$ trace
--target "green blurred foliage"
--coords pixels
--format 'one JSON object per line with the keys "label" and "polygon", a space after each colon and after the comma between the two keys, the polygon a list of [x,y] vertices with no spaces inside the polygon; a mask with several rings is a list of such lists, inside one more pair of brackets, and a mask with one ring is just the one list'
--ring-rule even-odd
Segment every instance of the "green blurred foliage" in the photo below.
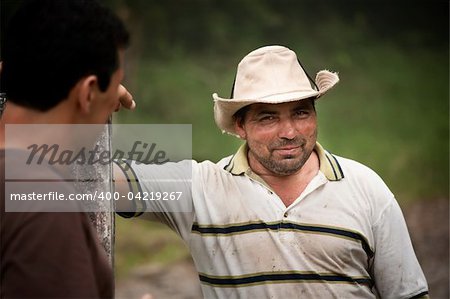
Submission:
{"label": "green blurred foliage", "polygon": [[400,1],[395,3],[383,1],[279,1],[263,0],[227,1],[199,0],[195,1],[105,0],[123,18],[132,33],[132,45],[127,54],[126,84],[135,97],[139,108],[133,112],[121,112],[115,122],[128,123],[193,123],[193,155],[195,159],[216,161],[234,152],[240,143],[238,139],[221,133],[214,124],[212,93],[217,92],[224,97],[229,97],[237,64],[248,52],[266,44],[283,44],[296,51],[303,64],[311,75],[324,68],[340,72],[341,81],[338,86],[318,102],[319,128],[319,141],[333,153],[360,161],[378,172],[402,202],[422,198],[448,197],[449,167],[448,82],[448,1]]}

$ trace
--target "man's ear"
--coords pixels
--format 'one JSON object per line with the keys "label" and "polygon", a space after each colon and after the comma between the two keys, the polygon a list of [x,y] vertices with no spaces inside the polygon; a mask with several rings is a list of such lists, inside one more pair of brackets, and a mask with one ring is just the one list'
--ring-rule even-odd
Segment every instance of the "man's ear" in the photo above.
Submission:
{"label": "man's ear", "polygon": [[243,121],[237,119],[237,120],[234,121],[234,127],[236,132],[239,136],[241,139],[245,140],[246,138],[246,133],[245,128],[243,122]]}
{"label": "man's ear", "polygon": [[97,76],[93,75],[88,76],[81,79],[80,80],[78,84],[78,98],[77,96],[78,103],[83,113],[88,113],[91,111],[91,107],[94,99],[95,99],[96,92],[98,89],[98,80]]}

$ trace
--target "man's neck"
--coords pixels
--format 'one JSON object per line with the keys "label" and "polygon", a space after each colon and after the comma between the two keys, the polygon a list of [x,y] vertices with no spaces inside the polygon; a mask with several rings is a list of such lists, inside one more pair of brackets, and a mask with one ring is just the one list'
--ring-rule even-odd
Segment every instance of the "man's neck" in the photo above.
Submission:
{"label": "man's neck", "polygon": [[66,103],[62,103],[48,111],[44,112],[37,110],[28,108],[23,106],[17,105],[11,102],[7,102],[5,109],[0,120],[1,124],[54,124],[73,123],[73,119],[70,118],[71,114],[67,112],[67,107]]}
{"label": "man's neck", "polygon": [[253,168],[251,169],[262,178],[282,200],[286,207],[292,204],[303,192],[311,181],[318,173],[320,165],[317,154],[313,151],[304,165],[294,174],[282,176],[266,171],[257,172]]}
{"label": "man's neck", "polygon": [[[70,114],[65,111],[65,107],[61,105],[47,112],[43,112],[14,104],[13,102],[8,102],[0,120],[0,148],[5,148],[5,125],[10,124],[25,124],[30,126],[40,124],[62,124],[71,123]],[[13,141],[20,144],[11,144],[13,140],[9,140],[10,145],[18,147],[22,147],[25,143],[29,143],[29,140],[23,140],[17,139]],[[58,136],[52,136],[52,139],[56,139]],[[45,139],[41,141],[45,143]]]}

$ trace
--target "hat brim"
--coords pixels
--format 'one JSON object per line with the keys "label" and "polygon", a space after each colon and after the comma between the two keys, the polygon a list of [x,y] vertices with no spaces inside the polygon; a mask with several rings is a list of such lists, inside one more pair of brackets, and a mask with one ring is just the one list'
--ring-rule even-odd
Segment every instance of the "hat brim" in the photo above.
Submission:
{"label": "hat brim", "polygon": [[212,94],[214,101],[214,115],[215,121],[218,126],[224,133],[228,133],[239,137],[235,129],[233,115],[240,109],[246,106],[257,103],[277,104],[302,100],[302,99],[313,98],[317,99],[323,95],[337,83],[339,82],[339,78],[337,74],[324,70],[317,73],[316,78],[316,84],[320,91],[313,90],[303,91],[295,91],[279,94],[272,95],[255,99],[230,99],[222,98],[216,93]]}
{"label": "hat brim", "polygon": [[241,100],[235,99],[227,99],[219,97],[216,93],[212,94],[215,102],[214,109],[214,114],[216,123],[223,132],[229,133],[233,135],[238,135],[235,131],[233,115],[239,110],[244,107],[256,103],[277,104],[296,101],[308,98],[316,98],[319,96],[319,92],[315,91],[306,91],[308,92],[296,91],[298,92],[293,92],[282,94],[273,95],[269,97],[254,99],[245,99]]}

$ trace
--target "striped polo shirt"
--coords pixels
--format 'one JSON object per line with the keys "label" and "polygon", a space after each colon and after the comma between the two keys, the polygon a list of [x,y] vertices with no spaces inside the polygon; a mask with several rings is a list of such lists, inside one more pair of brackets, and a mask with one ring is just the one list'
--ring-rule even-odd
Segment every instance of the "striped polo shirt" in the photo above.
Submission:
{"label": "striped polo shirt", "polygon": [[188,246],[199,274],[203,294],[205,298],[414,298],[428,295],[427,284],[413,249],[402,213],[393,195],[376,173],[359,163],[330,154],[317,143],[315,149],[320,161],[320,170],[303,192],[290,206],[286,207],[278,196],[259,176],[252,172],[247,159],[247,148],[245,144],[234,155],[223,159],[219,163],[187,161],[166,164],[162,166],[138,164],[127,162],[131,167],[126,174],[131,182],[137,182],[132,188],[145,192],[164,191],[163,185],[158,183],[159,177],[177,179],[182,167],[192,167],[192,180],[178,180],[177,189],[188,195],[192,208],[190,212],[176,212],[163,201],[146,202],[146,211],[160,213],[144,213],[144,217],[165,223],[178,233]]}

